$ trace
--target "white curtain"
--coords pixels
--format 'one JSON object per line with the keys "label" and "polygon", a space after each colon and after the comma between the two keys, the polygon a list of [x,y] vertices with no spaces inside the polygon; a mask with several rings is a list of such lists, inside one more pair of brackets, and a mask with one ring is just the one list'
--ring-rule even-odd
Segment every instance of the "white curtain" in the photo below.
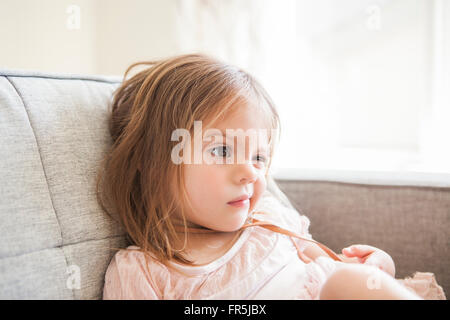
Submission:
{"label": "white curtain", "polygon": [[[278,106],[282,118],[291,119],[292,95],[298,85],[296,81],[297,57],[296,46],[296,0],[275,1],[271,0],[229,0],[225,1],[205,0],[177,0],[177,13],[178,41],[179,51],[183,53],[199,51],[212,54],[241,67],[248,71],[262,83]],[[282,135],[289,136],[289,126],[282,125],[286,128]]]}
{"label": "white curtain", "polygon": [[263,21],[264,1],[252,0],[247,1],[235,0],[224,1],[204,0],[177,0],[177,26],[178,30],[177,37],[178,51],[183,53],[200,52],[212,54],[225,60],[253,70],[258,70],[263,58],[263,34],[262,29]]}
{"label": "white curtain", "polygon": [[424,114],[424,120],[421,129],[420,139],[423,152],[424,161],[432,164],[436,171],[448,171],[450,160],[450,1],[444,0],[435,0],[432,4],[431,22],[432,38],[431,47],[430,47],[432,63],[430,70],[431,76],[431,93],[430,104],[431,108]]}

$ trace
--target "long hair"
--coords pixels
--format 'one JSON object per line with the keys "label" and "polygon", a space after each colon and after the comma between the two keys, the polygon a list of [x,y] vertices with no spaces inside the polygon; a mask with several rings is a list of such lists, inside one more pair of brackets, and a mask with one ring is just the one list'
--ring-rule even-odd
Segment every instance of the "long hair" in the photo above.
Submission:
{"label": "long hair", "polygon": [[[257,101],[262,113],[269,119],[268,126],[277,133],[269,137],[270,149],[272,154],[276,140],[279,136],[280,122],[274,103],[259,82],[246,71],[203,54],[187,54],[154,61],[137,62],[127,68],[123,81],[114,93],[111,114],[109,121],[109,128],[113,143],[102,163],[97,180],[97,197],[101,206],[125,231],[129,242],[166,265],[168,261],[173,259],[184,264],[193,265],[193,262],[184,257],[181,251],[174,248],[174,240],[179,240],[180,234],[176,232],[170,216],[179,209],[186,229],[186,223],[184,211],[189,202],[183,180],[183,165],[176,165],[171,160],[171,150],[177,142],[170,139],[174,129],[183,128],[193,133],[194,121],[200,120],[213,122],[242,102]],[[136,66],[148,66],[130,78],[126,79],[129,72]],[[269,166],[273,157],[269,157]]]}

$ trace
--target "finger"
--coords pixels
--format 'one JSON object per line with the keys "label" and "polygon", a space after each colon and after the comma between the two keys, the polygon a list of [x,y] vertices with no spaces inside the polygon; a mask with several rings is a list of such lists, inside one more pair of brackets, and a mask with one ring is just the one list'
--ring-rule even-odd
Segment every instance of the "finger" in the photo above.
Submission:
{"label": "finger", "polygon": [[348,257],[353,257],[354,255],[354,254],[350,247],[346,247],[348,248],[343,248],[342,250],[342,254],[343,254]]}
{"label": "finger", "polygon": [[378,249],[372,246],[366,245],[355,245],[352,250],[357,256],[361,258],[366,259],[373,253],[377,251]]}
{"label": "finger", "polygon": [[378,257],[374,256],[375,255],[371,254],[375,252],[372,252],[363,257],[359,258],[362,264],[363,263],[367,265],[372,265],[377,266],[379,264],[379,260]]}
{"label": "finger", "polygon": [[349,257],[364,257],[373,252],[377,249],[373,247],[368,245],[352,245],[342,250],[342,253]]}
{"label": "finger", "polygon": [[360,252],[356,250],[354,245],[347,247],[342,249],[342,253],[348,257],[356,257],[360,255]]}

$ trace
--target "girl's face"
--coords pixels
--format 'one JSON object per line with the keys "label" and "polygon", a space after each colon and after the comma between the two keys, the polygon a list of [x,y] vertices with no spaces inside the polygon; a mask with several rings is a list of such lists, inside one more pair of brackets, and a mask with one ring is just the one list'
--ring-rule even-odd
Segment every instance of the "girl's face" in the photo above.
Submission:
{"label": "girl's face", "polygon": [[[258,135],[255,143],[251,143],[247,134],[244,145],[241,138],[226,136],[226,129],[241,129],[245,133],[249,128],[259,132],[267,130],[262,117],[252,106],[246,106],[238,109],[217,124],[214,128],[222,131],[224,135],[210,137],[208,141],[204,141],[202,146],[203,156],[203,162],[199,164],[185,164],[184,176],[186,189],[193,210],[186,213],[187,220],[196,226],[202,226],[219,231],[230,232],[238,230],[244,223],[265,190],[266,186],[265,176],[270,154],[267,135]],[[248,196],[249,200],[237,202],[231,202],[242,196]],[[243,161],[238,161],[237,153],[240,146],[241,156]],[[222,157],[222,163],[210,163]],[[234,161],[227,163],[227,158],[234,156]],[[209,159],[205,164],[205,157]]]}

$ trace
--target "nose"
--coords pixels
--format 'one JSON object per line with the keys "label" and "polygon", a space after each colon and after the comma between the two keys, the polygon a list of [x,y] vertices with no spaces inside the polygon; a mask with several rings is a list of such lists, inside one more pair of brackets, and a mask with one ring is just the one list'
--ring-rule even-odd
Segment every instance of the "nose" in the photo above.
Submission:
{"label": "nose", "polygon": [[239,184],[247,184],[254,183],[258,178],[258,173],[253,164],[251,163],[246,163],[244,164],[237,164],[236,166],[235,181]]}

